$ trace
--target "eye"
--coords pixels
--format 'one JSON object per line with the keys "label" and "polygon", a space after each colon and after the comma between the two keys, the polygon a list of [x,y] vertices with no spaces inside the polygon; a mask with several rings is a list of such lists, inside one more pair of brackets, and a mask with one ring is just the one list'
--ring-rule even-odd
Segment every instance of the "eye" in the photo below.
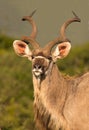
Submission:
{"label": "eye", "polygon": [[36,58],[34,57],[36,56],[32,56],[32,59]]}
{"label": "eye", "polygon": [[50,60],[51,62],[52,58],[51,55],[50,57],[49,55],[48,60]]}

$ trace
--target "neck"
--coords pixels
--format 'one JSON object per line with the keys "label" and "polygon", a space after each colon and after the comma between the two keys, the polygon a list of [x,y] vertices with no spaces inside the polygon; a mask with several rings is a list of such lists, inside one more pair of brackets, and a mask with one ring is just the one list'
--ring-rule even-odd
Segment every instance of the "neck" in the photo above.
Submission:
{"label": "neck", "polygon": [[60,105],[59,109],[60,108],[61,110],[63,106],[65,101],[67,90],[66,82],[64,78],[59,71],[57,66],[55,65],[57,64],[53,64],[50,70],[44,78],[40,80],[41,79],[37,79],[33,74],[34,91],[34,97],[37,93],[37,95],[41,95],[41,97],[45,98],[42,100],[44,100],[52,104],[56,107],[56,105]]}
{"label": "neck", "polygon": [[[67,92],[67,87],[65,79],[63,78],[58,69],[56,65],[54,64],[53,63],[52,69],[46,76],[43,80],[40,81],[40,89],[39,87],[37,78],[33,75],[34,91],[34,102],[35,114],[35,118],[39,120],[40,120],[40,116],[42,116],[43,121],[40,123],[44,122],[44,118],[45,119],[48,121],[47,124],[52,121],[54,122],[52,127],[55,126],[57,121],[60,122],[56,127],[60,128],[62,123],[63,123],[65,119],[64,120],[63,112],[64,108],[63,110],[65,104]],[[48,115],[45,115],[46,114]],[[51,129],[51,126],[50,127]]]}

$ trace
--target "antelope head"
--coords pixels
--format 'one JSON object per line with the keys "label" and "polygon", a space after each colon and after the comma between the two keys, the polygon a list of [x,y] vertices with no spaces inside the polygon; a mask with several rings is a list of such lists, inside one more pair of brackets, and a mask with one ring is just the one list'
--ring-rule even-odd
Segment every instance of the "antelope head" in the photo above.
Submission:
{"label": "antelope head", "polygon": [[[30,60],[32,61],[32,71],[35,77],[37,78],[42,76],[45,77],[47,75],[51,68],[52,64],[56,62],[57,59],[59,59],[63,58],[67,56],[71,48],[71,45],[69,40],[66,36],[65,33],[65,29],[66,31],[67,26],[73,22],[80,22],[80,20],[77,15],[73,12],[74,17],[70,19],[69,19],[62,25],[60,30],[59,35],[58,37],[51,41],[43,48],[41,48],[39,44],[36,40],[37,32],[37,28],[35,23],[33,19],[32,18],[32,17],[35,12],[34,10],[30,16],[26,16],[21,20],[25,21],[25,20],[29,21],[32,26],[32,34],[31,32],[30,36],[25,36],[20,40],[16,40],[13,42],[13,46],[15,51],[17,55],[24,57],[26,57]],[[29,48],[28,44],[29,44],[33,47],[31,48]],[[53,49],[56,45],[56,47],[53,51]]]}

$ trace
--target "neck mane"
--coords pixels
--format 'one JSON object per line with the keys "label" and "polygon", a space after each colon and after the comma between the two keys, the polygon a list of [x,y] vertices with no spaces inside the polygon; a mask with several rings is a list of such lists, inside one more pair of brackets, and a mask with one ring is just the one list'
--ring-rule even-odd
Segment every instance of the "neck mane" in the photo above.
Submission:
{"label": "neck mane", "polygon": [[[61,119],[56,119],[56,118],[59,113],[62,118],[64,121],[63,113],[63,109],[64,107],[67,94],[67,90],[68,88],[66,84],[66,81],[59,71],[57,66],[55,65],[57,64],[53,64],[51,71],[48,73],[44,79],[40,81],[40,85],[39,87],[38,79],[33,75],[34,91],[34,103],[36,119],[40,120],[40,118],[47,121],[45,127],[49,122],[49,120],[54,120],[54,124],[52,125],[56,125],[56,121],[60,120]],[[44,121],[40,122],[43,124],[44,124]],[[56,126],[59,128],[60,128],[60,126]],[[61,121],[59,124],[60,125]],[[48,119],[45,119],[46,118]]]}

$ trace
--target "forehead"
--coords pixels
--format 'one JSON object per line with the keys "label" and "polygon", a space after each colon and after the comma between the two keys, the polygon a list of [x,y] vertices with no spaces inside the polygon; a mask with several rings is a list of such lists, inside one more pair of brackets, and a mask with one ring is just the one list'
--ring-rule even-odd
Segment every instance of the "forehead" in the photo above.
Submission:
{"label": "forehead", "polygon": [[50,56],[51,58],[51,55],[47,55],[47,52],[46,54],[42,48],[40,50],[38,49],[32,51],[32,53],[33,57],[38,58],[44,58],[49,59]]}
{"label": "forehead", "polygon": [[33,64],[38,64],[45,65],[50,62],[49,61],[47,58],[46,58],[42,56],[35,56],[33,59]]}

